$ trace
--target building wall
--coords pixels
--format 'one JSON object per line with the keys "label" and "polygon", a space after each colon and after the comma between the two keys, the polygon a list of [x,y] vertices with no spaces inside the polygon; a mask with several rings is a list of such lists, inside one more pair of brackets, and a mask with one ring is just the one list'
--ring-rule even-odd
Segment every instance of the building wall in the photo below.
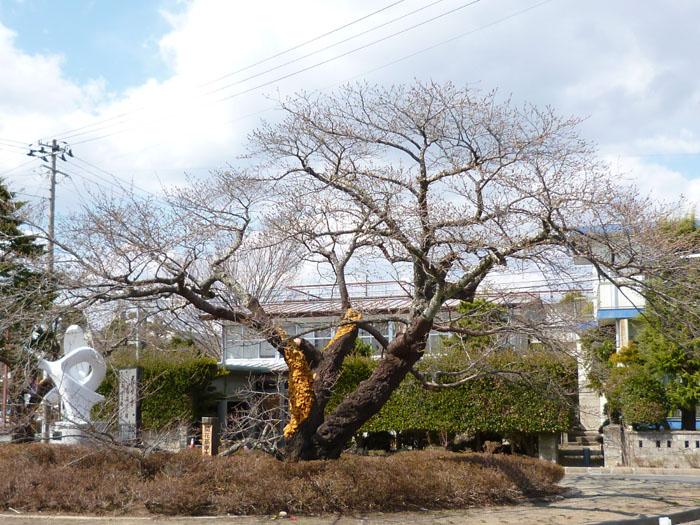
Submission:
{"label": "building wall", "polygon": [[[270,345],[256,332],[238,324],[226,323],[223,327],[223,362],[229,359],[282,359],[278,352]],[[296,335],[300,334],[318,348],[323,348],[330,340],[336,331],[333,325],[338,323],[338,317],[309,317],[305,318],[294,318],[281,320],[281,325],[289,335]],[[397,328],[393,322],[380,322],[375,325],[389,341],[393,339]],[[436,332],[431,332],[428,341],[428,352],[439,351],[443,334]],[[363,330],[359,332],[358,339],[374,347],[376,355],[380,355],[381,351],[379,345],[371,335]]]}
{"label": "building wall", "polygon": [[608,425],[604,431],[604,446],[605,466],[655,467],[674,468],[700,468],[700,431],[652,431],[646,432],[640,431],[624,430],[618,425]]}

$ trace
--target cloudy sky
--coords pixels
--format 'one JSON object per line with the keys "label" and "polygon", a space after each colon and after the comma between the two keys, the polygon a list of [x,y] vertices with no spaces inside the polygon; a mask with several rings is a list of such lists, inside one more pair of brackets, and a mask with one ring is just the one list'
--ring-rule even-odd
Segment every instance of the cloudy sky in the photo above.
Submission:
{"label": "cloudy sky", "polygon": [[232,163],[244,151],[246,136],[262,119],[276,119],[275,98],[301,90],[330,89],[346,81],[397,83],[420,79],[450,80],[485,90],[498,89],[502,96],[554,107],[561,113],[585,117],[581,134],[596,143],[618,177],[665,201],[685,196],[690,202],[700,202],[700,60],[699,3],[695,0],[634,1],[630,0],[444,0],[324,1],[318,0],[237,2],[232,0],[153,1],[0,0],[0,176],[29,200],[47,196],[47,182],[39,160],[25,156],[27,143],[55,138],[69,142],[76,156],[58,167],[71,177],[62,177],[58,188],[59,212],[65,213],[85,198],[85,187],[110,186],[114,177],[133,182],[138,189],[156,193],[161,185],[180,182],[185,172],[197,174]]}

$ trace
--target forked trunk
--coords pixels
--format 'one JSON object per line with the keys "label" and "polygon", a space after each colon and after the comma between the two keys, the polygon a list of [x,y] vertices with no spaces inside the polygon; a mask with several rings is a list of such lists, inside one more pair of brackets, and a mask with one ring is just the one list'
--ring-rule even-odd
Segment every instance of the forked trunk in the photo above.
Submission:
{"label": "forked trunk", "polygon": [[[422,355],[430,325],[428,321],[422,319],[414,322],[405,333],[400,335],[389,344],[385,358],[381,360],[369,378],[361,382],[355,390],[343,400],[333,412],[326,416],[324,412],[335,380],[327,381],[332,374],[337,379],[337,372],[333,372],[330,368],[323,373],[318,371],[314,389],[322,392],[322,398],[317,397],[311,415],[287,441],[285,448],[285,458],[291,461],[321,459],[335,459],[339,457],[349,441],[369,419],[379,411]],[[324,383],[331,388],[323,388]]]}

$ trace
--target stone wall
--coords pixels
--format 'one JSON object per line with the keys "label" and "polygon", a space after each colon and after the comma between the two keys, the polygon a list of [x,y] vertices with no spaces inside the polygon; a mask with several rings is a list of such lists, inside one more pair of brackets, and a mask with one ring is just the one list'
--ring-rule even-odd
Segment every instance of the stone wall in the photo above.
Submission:
{"label": "stone wall", "polygon": [[634,431],[622,428],[618,425],[610,425],[604,428],[604,444],[605,466],[653,467],[674,468],[700,468],[700,431]]}

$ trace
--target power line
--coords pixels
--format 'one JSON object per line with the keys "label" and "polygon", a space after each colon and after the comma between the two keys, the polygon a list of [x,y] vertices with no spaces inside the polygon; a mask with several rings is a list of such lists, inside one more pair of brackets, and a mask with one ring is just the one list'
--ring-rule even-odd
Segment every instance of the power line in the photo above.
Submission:
{"label": "power line", "polygon": [[0,172],[0,177],[2,177],[10,173],[27,165],[35,161],[33,160],[35,159],[31,159],[29,160],[1,173]]}
{"label": "power line", "polygon": [[36,198],[44,200],[48,200],[48,197],[35,194],[16,190],[11,190],[12,193]]}
{"label": "power line", "polygon": [[[345,24],[330,31],[287,49],[227,74],[201,85],[202,88],[252,68],[289,53],[339,31],[369,18],[401,3],[406,0],[399,0],[369,14]],[[421,9],[414,11],[415,13]]]}
{"label": "power line", "polygon": [[[387,26],[440,3],[446,0],[434,0],[433,2],[376,26],[319,49],[283,63],[253,75],[237,81],[220,87],[206,93],[204,95],[212,94],[242,83],[270,72],[277,70],[286,66],[300,61],[304,59],[365,35],[379,29]],[[481,0],[476,0],[468,5],[477,3]]]}
{"label": "power line", "polygon": [[26,148],[26,145],[29,143],[24,141],[19,141],[15,139],[4,138],[0,137],[0,142],[3,142],[14,143]]}
{"label": "power line", "polygon": [[[257,90],[287,79],[358,52],[366,49],[390,39],[401,35],[430,23],[480,2],[482,0],[472,0],[447,11],[418,23],[375,40],[324,60],[287,74],[246,89],[209,102],[211,104],[223,102]],[[135,128],[127,128],[95,137],[73,143],[77,145],[103,139]],[[178,117],[178,115],[170,115],[167,117],[153,120],[150,123],[158,122],[169,119]]]}
{"label": "power line", "polygon": [[[121,181],[121,179],[114,174],[84,159],[79,157],[75,157],[75,159],[84,164],[114,179],[115,180],[111,181],[101,176],[82,167],[83,171],[90,173],[102,180],[108,183],[124,189],[124,187],[118,183],[114,182],[114,181]],[[142,192],[150,195],[160,200],[161,197],[150,191],[140,187],[133,183],[133,180],[129,185]]]}
{"label": "power line", "polygon": [[523,14],[552,1],[553,0],[544,0],[540,2],[489,23],[471,30],[461,33],[447,39],[404,56],[400,58],[384,64],[378,67],[347,79],[343,82],[347,82],[356,78],[374,73],[388,67],[392,66],[426,52],[455,41],[462,38],[497,25]]}
{"label": "power line", "polygon": [[[525,13],[551,1],[552,0],[545,0],[513,13],[507,16],[498,19],[490,23],[459,34],[430,46],[426,47],[395,60],[391,61],[357,76],[371,73],[384,68],[389,67],[397,63],[451,42],[463,37],[491,27]],[[262,110],[239,117],[230,121],[233,122],[275,109],[273,106]],[[83,159],[78,159],[88,165],[101,171],[116,180],[121,180],[113,174],[104,170],[98,166],[92,165]],[[129,131],[126,129],[91,139],[79,142],[80,143],[96,140],[122,132]],[[124,186],[116,185],[113,181],[98,177],[110,185],[116,186],[123,190]],[[146,190],[133,186],[157,198],[158,196]],[[95,173],[87,170],[81,167],[85,171],[95,177],[99,176]]]}
{"label": "power line", "polygon": [[[346,38],[296,58],[290,60],[222,86],[213,89],[196,96],[196,98],[202,98],[219,92],[262,76],[313,56],[387,26],[445,1],[446,0],[434,0],[428,4],[394,18],[388,21]],[[64,139],[72,138],[83,135],[92,133],[118,125],[127,121],[122,119],[120,122],[113,123],[87,130],[63,136]],[[220,78],[225,78],[239,72],[247,70],[250,67],[246,67]],[[256,65],[267,61],[266,59],[256,63]],[[470,5],[478,2],[481,0],[474,0]],[[211,82],[203,85],[204,86],[211,84]],[[430,19],[424,23],[430,22]]]}
{"label": "power line", "polygon": [[0,146],[19,149],[25,151],[26,151],[26,144],[24,145],[14,144],[8,141],[6,141],[2,139],[0,139]]}
{"label": "power line", "polygon": [[671,157],[685,156],[689,157],[700,156],[700,152],[677,152],[675,153],[654,153],[638,154],[616,155],[617,157],[628,158],[637,158],[658,157],[662,157],[666,156]]}
{"label": "power line", "polygon": [[22,149],[10,149],[5,147],[4,145],[0,144],[0,151],[6,152],[7,153],[11,153],[19,155],[25,155],[26,149],[26,147]]}
{"label": "power line", "polygon": [[[395,6],[404,2],[406,0],[397,0],[381,8],[361,17],[344,24],[329,31],[286,49],[231,72],[225,74],[212,80],[199,85],[197,87],[205,87],[262,64],[298,49],[358,23],[387,10]],[[118,119],[143,110],[148,108],[144,106],[109,118],[79,127],[67,130],[59,135],[64,139],[72,135],[67,134],[96,126],[102,123]]]}
{"label": "power line", "polygon": [[[321,89],[322,90],[328,89],[362,76],[370,74],[380,70],[394,65],[457,40],[484,30],[493,27],[537,8],[552,1],[553,0],[544,0],[521,10],[516,11],[510,14],[478,27],[458,34],[454,36],[418,50],[386,63],[380,66],[343,80]],[[227,123],[232,123],[261,114],[265,112],[276,110],[276,106],[271,106],[261,110],[238,117],[227,121]],[[120,133],[130,130],[126,129],[97,137],[94,140],[105,138]],[[143,151],[144,149],[134,151]]]}

